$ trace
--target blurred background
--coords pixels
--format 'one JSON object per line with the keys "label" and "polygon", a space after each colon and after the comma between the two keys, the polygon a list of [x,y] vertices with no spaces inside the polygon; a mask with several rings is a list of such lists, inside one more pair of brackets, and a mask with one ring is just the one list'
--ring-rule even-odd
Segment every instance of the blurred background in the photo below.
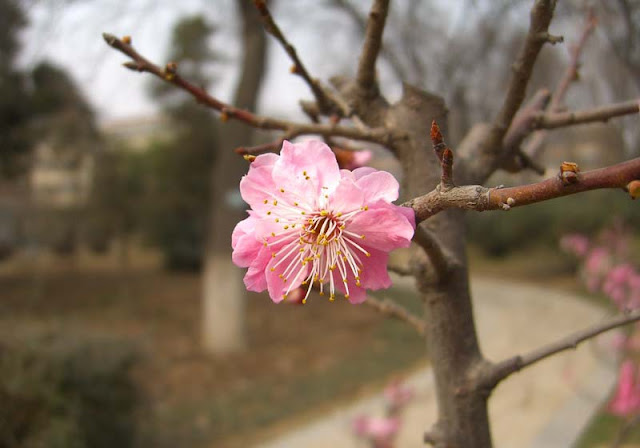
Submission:
{"label": "blurred background", "polygon": [[[255,19],[239,1],[61,0],[0,0],[0,245],[0,447],[247,446],[383,384],[390,375],[425,364],[424,341],[401,323],[384,319],[371,309],[313,299],[307,306],[273,306],[266,297],[250,295],[243,315],[243,347],[214,353],[201,343],[204,334],[214,333],[203,316],[201,276],[207,251],[223,250],[206,241],[217,230],[207,223],[221,199],[212,193],[213,174],[224,150],[272,140],[274,136],[243,131],[243,141],[235,140],[214,114],[159,80],[123,69],[124,57],[103,43],[101,32],[132,36],[134,47],[158,65],[177,60],[181,74],[232,104],[242,93],[235,90],[242,73],[259,74],[258,88],[245,100],[263,114],[305,120],[296,102],[311,97],[303,82],[289,74],[290,63],[281,49],[262,35],[264,59],[243,60],[243,27]],[[500,106],[512,63],[526,32],[531,1],[433,1],[397,0],[393,5],[378,73],[382,88],[391,100],[400,96],[402,79],[445,96],[450,112],[448,140],[453,148],[474,123],[491,120]],[[640,208],[620,192],[598,191],[501,213],[475,214],[468,219],[472,275],[546,284],[559,289],[584,292],[576,280],[577,261],[557,250],[559,237],[578,231],[594,237],[614,222],[632,233],[631,245],[637,249]],[[623,1],[594,3],[598,26],[585,47],[579,79],[571,88],[565,103],[575,109],[637,98],[640,93],[640,3]],[[353,0],[278,0],[269,2],[276,19],[315,78],[354,73],[368,4]],[[640,155],[638,116],[631,117],[549,133],[544,143],[542,164],[552,176],[563,159],[577,162],[584,171]],[[565,37],[565,44],[543,48],[529,92],[545,87],[553,90],[567,66],[569,48],[580,37],[588,1],[561,1],[551,30]],[[534,172],[497,174],[489,183],[512,185],[541,179]],[[373,150],[372,166],[399,172],[391,156],[379,147]],[[419,313],[420,305],[410,290],[398,289],[388,294]],[[244,208],[233,194],[222,199]],[[228,188],[236,189],[238,178],[232,178]],[[403,264],[403,253],[393,262]]]}

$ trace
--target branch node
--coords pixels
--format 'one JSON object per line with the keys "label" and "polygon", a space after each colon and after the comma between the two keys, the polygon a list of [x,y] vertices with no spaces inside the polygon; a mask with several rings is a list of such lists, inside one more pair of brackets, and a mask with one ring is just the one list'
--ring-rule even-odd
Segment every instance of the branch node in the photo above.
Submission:
{"label": "branch node", "polygon": [[578,164],[573,162],[568,162],[564,161],[561,165],[559,175],[562,182],[565,186],[577,183],[579,181],[578,174],[580,170]]}
{"label": "branch node", "polygon": [[640,198],[640,180],[634,180],[630,182],[629,182],[626,188],[630,195],[632,199],[636,199]]}

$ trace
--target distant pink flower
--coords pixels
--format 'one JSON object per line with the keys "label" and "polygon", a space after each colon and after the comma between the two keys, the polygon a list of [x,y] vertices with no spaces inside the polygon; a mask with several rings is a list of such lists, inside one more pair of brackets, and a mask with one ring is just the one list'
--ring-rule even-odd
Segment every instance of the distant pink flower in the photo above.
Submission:
{"label": "distant pink flower", "polygon": [[233,260],[236,265],[249,268],[244,279],[247,290],[259,292],[267,289],[273,302],[280,302],[292,291],[301,286],[306,286],[305,302],[315,282],[322,295],[328,290],[330,300],[334,299],[337,290],[353,303],[360,303],[366,299],[365,288],[374,290],[388,287],[392,284],[387,271],[388,253],[393,249],[409,246],[415,227],[415,218],[413,210],[391,204],[397,199],[399,186],[396,180],[388,173],[365,167],[351,171],[339,169],[334,153],[323,142],[311,141],[295,144],[285,141],[280,155],[264,154],[256,157],[240,184],[241,196],[250,206],[249,217],[237,224],[232,236]]}
{"label": "distant pink flower", "polygon": [[578,257],[583,257],[587,254],[589,247],[589,241],[587,237],[583,235],[579,234],[570,234],[563,236],[560,240],[560,247],[566,252]]}
{"label": "distant pink flower", "polygon": [[391,447],[393,439],[400,429],[401,423],[399,417],[377,417],[361,416],[354,419],[353,426],[354,433],[360,437],[370,439],[376,448]]}
{"label": "distant pink flower", "polygon": [[391,413],[396,413],[409,403],[413,398],[415,393],[413,388],[404,384],[398,380],[394,380],[384,389],[384,396],[387,402],[387,404]]}
{"label": "distant pink flower", "polygon": [[364,166],[372,159],[373,153],[368,150],[352,151],[348,151],[334,146],[333,151],[335,154],[340,168],[351,170],[355,170],[356,169]]}
{"label": "distant pink flower", "polygon": [[588,253],[584,267],[584,273],[586,277],[586,283],[589,290],[594,292],[601,287],[602,279],[610,268],[611,261],[609,252],[605,249],[601,247],[596,247]]}
{"label": "distant pink flower", "polygon": [[625,360],[622,364],[620,368],[617,390],[615,395],[609,405],[608,409],[612,414],[625,417],[631,416],[640,411],[640,378],[638,378],[638,369],[632,360]]}
{"label": "distant pink flower", "polygon": [[625,263],[613,267],[607,274],[601,289],[620,309],[629,309],[637,306],[637,291],[638,275],[632,265]]}

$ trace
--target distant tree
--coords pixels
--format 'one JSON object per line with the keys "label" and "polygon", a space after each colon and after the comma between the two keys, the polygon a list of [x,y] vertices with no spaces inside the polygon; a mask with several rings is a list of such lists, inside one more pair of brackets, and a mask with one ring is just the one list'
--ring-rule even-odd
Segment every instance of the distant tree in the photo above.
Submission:
{"label": "distant tree", "polygon": [[26,19],[18,1],[12,0],[0,0],[0,58],[1,62],[0,67],[0,175],[11,175],[23,170],[26,162],[24,156],[31,145],[31,137],[26,127],[30,116],[27,88],[27,77],[15,66],[15,57],[19,49],[18,33],[26,24]]}
{"label": "distant tree", "polygon": [[[218,127],[211,112],[180,95],[163,83],[153,83],[151,90],[153,95],[162,106],[163,112],[175,129],[175,137],[171,142],[154,143],[150,156],[151,182],[145,211],[144,226],[152,241],[160,247],[164,254],[168,267],[175,269],[200,269],[205,238],[212,168],[215,158],[215,152],[219,142]],[[183,18],[177,22],[173,30],[168,60],[179,61],[179,70],[202,85],[211,85],[211,62],[216,60],[217,55],[210,50],[209,40],[216,29],[202,15]]]}

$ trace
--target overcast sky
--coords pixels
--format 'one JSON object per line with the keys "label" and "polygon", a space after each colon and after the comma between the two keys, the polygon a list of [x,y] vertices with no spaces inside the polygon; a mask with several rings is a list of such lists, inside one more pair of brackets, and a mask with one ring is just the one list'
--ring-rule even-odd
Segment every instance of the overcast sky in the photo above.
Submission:
{"label": "overcast sky", "polygon": [[[100,35],[104,31],[120,36],[131,35],[136,49],[151,60],[162,66],[166,61],[165,56],[172,27],[178,17],[202,11],[202,0],[161,1],[141,0],[100,0],[82,1],[42,0],[28,8],[30,25],[23,37],[24,45],[20,63],[29,66],[44,58],[52,61],[68,69],[98,112],[100,119],[105,120],[153,114],[154,105],[147,95],[147,88],[152,76],[129,71],[120,65],[127,60],[125,56],[107,46]],[[270,42],[270,68],[260,101],[260,109],[281,115],[296,113],[298,99],[309,96],[306,86],[296,77],[288,73],[290,64],[280,48]],[[214,95],[229,101],[237,73],[235,61],[240,49],[232,35],[236,32],[233,3],[229,0],[218,0],[209,3],[215,10],[206,12],[209,17],[225,28],[227,33],[213,42],[231,59],[220,70],[220,80],[213,90]],[[310,40],[298,32],[296,43],[303,55]]]}

